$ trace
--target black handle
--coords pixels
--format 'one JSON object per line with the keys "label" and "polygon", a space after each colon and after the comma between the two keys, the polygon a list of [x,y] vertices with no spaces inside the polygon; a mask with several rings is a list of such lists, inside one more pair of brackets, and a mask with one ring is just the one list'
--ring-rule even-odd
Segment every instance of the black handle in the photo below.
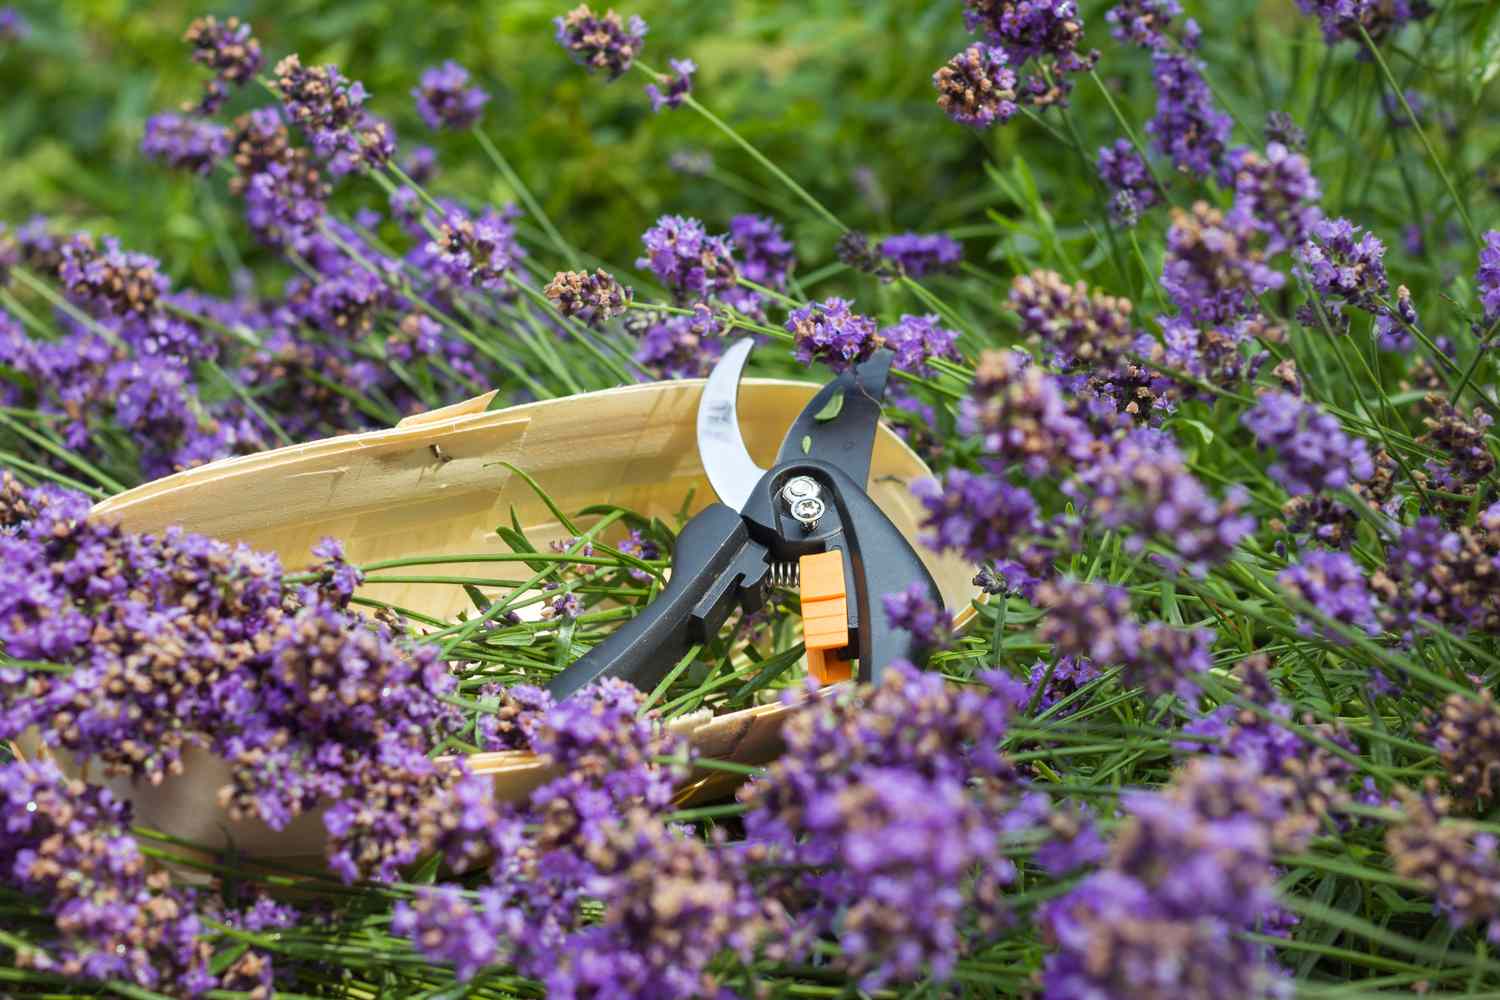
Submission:
{"label": "black handle", "polygon": [[706,641],[717,632],[736,603],[744,601],[746,588],[761,594],[766,572],[766,550],[749,538],[743,519],[737,511],[717,502],[696,515],[679,532],[672,557],[672,573],[661,595],[552,680],[547,689],[560,701],[603,676],[619,677],[649,692],[694,645]]}

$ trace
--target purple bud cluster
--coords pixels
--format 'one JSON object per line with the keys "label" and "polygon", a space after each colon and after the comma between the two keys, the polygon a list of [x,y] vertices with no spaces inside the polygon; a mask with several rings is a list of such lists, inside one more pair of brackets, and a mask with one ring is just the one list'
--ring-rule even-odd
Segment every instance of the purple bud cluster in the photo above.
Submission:
{"label": "purple bud cluster", "polygon": [[722,296],[733,289],[739,274],[729,236],[708,236],[702,223],[695,219],[670,215],[662,217],[641,237],[647,254],[636,261],[636,266],[649,268],[679,305],[702,301],[712,296]]}
{"label": "purple bud cluster", "polygon": [[1345,433],[1336,417],[1291,392],[1269,391],[1259,396],[1255,406],[1243,416],[1242,421],[1261,447],[1274,450],[1278,458],[1268,468],[1268,474],[1294,496],[1340,489],[1369,479],[1374,473],[1373,462],[1365,439]]}
{"label": "purple bud cluster", "polygon": [[304,133],[318,154],[328,160],[330,171],[339,175],[379,166],[389,161],[394,152],[394,137],[388,124],[374,117],[363,107],[368,96],[362,82],[346,80],[335,66],[304,67],[295,53],[281,60],[274,69],[276,87],[287,115]]}
{"label": "purple bud cluster", "polygon": [[418,113],[429,128],[458,130],[474,126],[481,120],[485,106],[491,97],[483,88],[469,86],[470,74],[464,67],[450,60],[439,66],[429,68],[422,73],[418,86],[412,92]]}
{"label": "purple bud cluster", "polygon": [[1231,323],[1257,312],[1256,297],[1283,286],[1286,276],[1266,265],[1264,252],[1257,247],[1256,225],[1242,213],[1225,214],[1201,201],[1194,204],[1191,213],[1173,209],[1161,284],[1183,315],[1197,324],[1213,325]]}
{"label": "purple bud cluster", "polygon": [[1369,58],[1364,53],[1364,36],[1377,43],[1396,33],[1407,24],[1429,17],[1436,9],[1426,0],[1297,0],[1299,7],[1306,15],[1318,17],[1327,44],[1334,45],[1343,40],[1350,40],[1360,47],[1362,57]]}
{"label": "purple bud cluster", "polygon": [[654,312],[638,324],[626,321],[627,326],[640,340],[633,359],[648,373],[663,379],[692,378],[705,376],[723,353],[723,325],[707,305],[701,302],[695,304],[690,315]]}
{"label": "purple bud cluster", "polygon": [[885,612],[894,626],[911,634],[919,646],[929,650],[946,646],[950,640],[950,619],[944,608],[932,598],[925,584],[915,581],[903,591],[883,595],[882,600]]}
{"label": "purple bud cluster", "polygon": [[1491,943],[1500,941],[1500,841],[1493,833],[1477,830],[1471,823],[1445,821],[1450,803],[1429,786],[1422,794],[1407,793],[1402,800],[1403,821],[1387,828],[1386,847],[1398,876],[1416,881],[1436,897],[1437,908],[1455,929],[1477,924]]}
{"label": "purple bud cluster", "polygon": [[1122,354],[1131,349],[1140,334],[1134,325],[1133,306],[1129,300],[1090,290],[1083,281],[1070,285],[1055,271],[1039,270],[1014,278],[1009,298],[1010,304],[1020,317],[1022,333],[1040,344],[1058,367],[1064,370],[1112,368],[1120,363]]}
{"label": "purple bud cluster", "polygon": [[239,87],[253,78],[262,66],[262,54],[259,42],[252,34],[249,25],[232,16],[222,23],[210,15],[193,20],[182,39],[193,48],[192,60],[214,71],[214,78],[206,82],[204,97],[194,110],[201,115],[211,115],[217,112],[228,99],[231,87]]}
{"label": "purple bud cluster", "polygon": [[1039,367],[1020,351],[986,351],[980,358],[970,393],[960,404],[958,427],[962,433],[979,435],[984,461],[998,471],[1018,463],[1029,476],[1058,471],[1089,459],[1094,453],[1094,439],[1086,424],[1070,410],[1059,380]]}
{"label": "purple bud cluster", "polygon": [[648,84],[645,89],[654,112],[658,113],[666,109],[675,109],[681,106],[692,91],[693,77],[697,70],[696,64],[690,59],[668,59],[671,72],[666,78],[666,90],[661,89],[656,83]]}
{"label": "purple bud cluster", "polygon": [[1178,0],[1120,0],[1106,14],[1106,20],[1111,26],[1111,34],[1117,41],[1133,44],[1141,48],[1153,50],[1164,48],[1168,45],[1170,37],[1167,33],[1171,26],[1172,19],[1181,15],[1182,9]]}
{"label": "purple bud cluster", "polygon": [[1097,51],[1080,51],[1084,27],[1077,3],[1072,0],[965,0],[964,20],[967,28],[1001,49],[1018,71],[1035,59],[1039,69],[1021,84],[1026,103],[1039,107],[1065,103],[1072,86],[1071,76],[1090,71],[1100,58]]}
{"label": "purple bud cluster", "polygon": [[643,47],[647,26],[639,16],[632,16],[626,21],[612,10],[597,16],[587,4],[583,4],[554,19],[556,41],[570,53],[573,59],[591,73],[597,70],[605,72],[610,80],[616,79],[629,70]]}
{"label": "purple bud cluster", "polygon": [[937,315],[903,315],[897,324],[881,329],[876,340],[894,353],[893,368],[927,377],[935,374],[931,362],[938,359],[955,362],[960,360],[956,345],[958,338],[958,332],[941,326]]}
{"label": "purple bud cluster", "polygon": [[1500,502],[1482,510],[1475,525],[1448,530],[1438,518],[1426,515],[1403,529],[1387,546],[1385,563],[1373,572],[1370,582],[1382,605],[1384,622],[1389,626],[1406,631],[1427,620],[1458,631],[1474,630],[1492,631],[1500,627],[1500,575],[1495,571],[1500,562]]}
{"label": "purple bud cluster", "polygon": [[1345,307],[1353,307],[1382,319],[1380,332],[1385,343],[1396,347],[1406,335],[1403,326],[1416,326],[1416,313],[1407,297],[1403,297],[1403,306],[1393,313],[1380,301],[1390,288],[1384,264],[1385,244],[1371,232],[1364,232],[1345,219],[1324,219],[1313,226],[1310,238],[1295,251],[1296,274],[1307,282],[1313,293],[1314,302],[1298,310],[1297,319],[1305,325],[1319,329],[1325,322],[1334,334],[1347,331],[1350,322],[1344,311]]}
{"label": "purple bud cluster", "polygon": [[1157,93],[1156,112],[1144,127],[1158,151],[1169,158],[1178,171],[1202,177],[1216,174],[1222,162],[1233,125],[1231,118],[1220,109],[1202,74],[1203,63],[1187,52],[1160,49],[1153,53],[1154,77]]}
{"label": "purple bud cluster", "polygon": [[847,694],[821,699],[789,718],[783,731],[788,750],[766,773],[741,791],[751,860],[768,866],[761,890],[768,898],[813,900],[802,919],[818,934],[838,933],[843,963],[868,991],[895,979],[910,979],[927,968],[936,979],[947,979],[960,953],[960,921],[976,921],[979,938],[999,927],[1005,915],[1000,891],[1014,877],[1014,866],[1002,852],[1016,802],[1014,772],[997,747],[1021,694],[1019,686],[997,673],[989,685],[958,688],[903,663],[887,670],[882,684],[860,700]]}
{"label": "purple bud cluster", "polygon": [[[1301,559],[1278,575],[1278,583],[1309,604],[1321,615],[1343,626],[1378,635],[1380,629],[1366,575],[1346,552],[1317,549],[1304,553]],[[1334,642],[1347,641],[1329,626],[1315,627],[1312,622],[1303,621],[1300,626],[1304,631],[1321,633]]]}
{"label": "purple bud cluster", "polygon": [[197,118],[168,114],[160,114],[147,119],[141,147],[142,154],[151,159],[158,160],[169,167],[200,175],[208,175],[230,152],[230,134],[223,126]]}
{"label": "purple bud cluster", "polygon": [[1118,139],[1114,145],[1101,147],[1098,152],[1097,169],[1100,177],[1112,194],[1111,210],[1117,221],[1133,226],[1140,213],[1163,201],[1162,194],[1145,160],[1128,139]]}
{"label": "purple bud cluster", "polygon": [[546,296],[563,316],[576,319],[589,326],[598,327],[611,319],[624,314],[628,310],[633,297],[632,290],[620,284],[615,277],[602,269],[596,269],[593,274],[581,271],[556,273],[544,290]]}
{"label": "purple bud cluster", "polygon": [[1035,556],[1028,552],[1029,541],[1041,530],[1035,500],[1026,489],[1011,485],[1000,478],[955,468],[947,471],[943,480],[929,479],[914,483],[911,490],[925,508],[924,543],[937,550],[955,550],[974,563],[1018,561],[1024,563],[1035,562]]}
{"label": "purple bud cluster", "polygon": [[440,276],[454,286],[490,290],[512,295],[518,265],[527,254],[516,239],[514,224],[520,213],[513,205],[501,210],[487,209],[476,218],[457,210],[451,211],[438,229],[437,235],[426,247]]}
{"label": "purple bud cluster", "polygon": [[1485,325],[1491,325],[1500,320],[1500,230],[1489,230],[1484,237],[1484,243],[1480,252],[1475,281],[1480,297]]}
{"label": "purple bud cluster", "polygon": [[820,360],[836,371],[842,371],[865,360],[883,344],[875,320],[852,311],[850,301],[835,296],[794,310],[789,315],[784,328],[794,336],[794,350],[799,361],[806,365]]}
{"label": "purple bud cluster", "polygon": [[1266,234],[1265,254],[1270,257],[1303,245],[1322,218],[1320,206],[1321,188],[1305,156],[1291,151],[1280,143],[1270,142],[1263,154],[1247,150],[1237,150],[1230,157],[1226,169],[1232,179],[1235,195],[1234,213],[1254,228]]}
{"label": "purple bud cluster", "polygon": [[730,238],[741,259],[740,274],[751,282],[780,291],[786,289],[792,272],[796,265],[795,248],[791,241],[787,239],[780,225],[772,219],[751,214],[741,214],[730,218]]}
{"label": "purple bud cluster", "polygon": [[1163,791],[1131,793],[1121,797],[1128,818],[1112,844],[1105,867],[1042,910],[1044,933],[1057,949],[1046,959],[1042,977],[1046,996],[1108,999],[1142,996],[1246,997],[1272,995],[1283,977],[1268,948],[1243,936],[1276,917],[1272,851],[1299,849],[1314,829],[1290,805],[1284,786],[1244,763],[1203,759],[1190,762]]}
{"label": "purple bud cluster", "polygon": [[1239,541],[1254,530],[1255,518],[1243,512],[1249,498],[1242,489],[1231,489],[1222,501],[1214,498],[1190,471],[1170,435],[1143,427],[1127,434],[1101,455],[1065,487],[1082,506],[1088,516],[1107,529],[1131,528],[1134,533],[1126,542],[1128,548],[1139,552],[1150,539],[1163,544],[1193,572],[1200,573],[1230,557]]}
{"label": "purple bud cluster", "polygon": [[882,256],[900,268],[901,272],[912,277],[922,277],[932,273],[948,272],[957,268],[962,256],[962,245],[945,234],[920,234],[913,231],[885,238],[877,247]]}
{"label": "purple bud cluster", "polygon": [[0,9],[0,43],[20,42],[30,35],[30,25],[15,7],[6,6]]}
{"label": "purple bud cluster", "polygon": [[1491,802],[1500,792],[1500,710],[1490,689],[1482,689],[1472,693],[1453,693],[1446,698],[1430,721],[1423,728],[1423,734],[1437,751],[1449,783],[1461,803],[1472,806]]}

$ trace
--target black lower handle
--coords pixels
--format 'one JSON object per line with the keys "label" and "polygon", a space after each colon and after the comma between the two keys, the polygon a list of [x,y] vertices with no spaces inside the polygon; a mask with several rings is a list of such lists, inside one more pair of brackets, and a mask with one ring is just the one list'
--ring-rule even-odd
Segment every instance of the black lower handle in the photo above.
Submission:
{"label": "black lower handle", "polygon": [[559,701],[604,676],[618,677],[648,691],[658,684],[694,644],[704,642],[719,630],[739,598],[742,581],[765,567],[765,550],[750,539],[740,513],[717,502],[696,515],[679,532],[672,557],[672,572],[663,592],[653,602],[549,682],[548,689]]}

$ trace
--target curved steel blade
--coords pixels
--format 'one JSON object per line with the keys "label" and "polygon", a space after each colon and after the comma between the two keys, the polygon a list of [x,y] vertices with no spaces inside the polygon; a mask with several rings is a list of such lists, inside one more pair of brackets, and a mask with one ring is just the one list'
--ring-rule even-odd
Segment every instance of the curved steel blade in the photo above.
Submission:
{"label": "curved steel blade", "polygon": [[881,414],[881,407],[894,355],[889,349],[880,349],[859,365],[845,371],[822,388],[804,408],[785,436],[776,461],[778,465],[804,458],[823,460],[838,466],[863,487],[868,479],[875,436]]}
{"label": "curved steel blade", "polygon": [[737,510],[743,509],[754,487],[766,473],[751,458],[741,435],[737,411],[737,394],[742,373],[754,344],[752,338],[743,338],[729,347],[708,376],[700,401],[697,416],[697,438],[700,457],[710,482],[721,502]]}

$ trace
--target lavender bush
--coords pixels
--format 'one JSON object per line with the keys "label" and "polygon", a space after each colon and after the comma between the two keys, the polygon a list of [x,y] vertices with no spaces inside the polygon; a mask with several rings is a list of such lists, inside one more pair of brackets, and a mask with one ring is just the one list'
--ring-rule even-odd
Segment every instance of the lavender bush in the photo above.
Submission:
{"label": "lavender bush", "polygon": [[[9,995],[566,997],[973,996],[1084,1000],[1493,995],[1500,990],[1500,708],[1500,490],[1496,489],[1494,341],[1500,321],[1500,227],[1493,159],[1492,5],[1352,0],[1241,5],[1183,0],[963,0],[913,14],[877,2],[787,34],[744,100],[740,49],[781,23],[579,6],[501,27],[533,56],[524,79],[468,43],[382,68],[352,44],[341,63],[268,18],[186,17],[169,100],[131,121],[132,166],[167,200],[192,197],[215,255],[177,253],[180,228],[127,226],[133,206],[16,207],[0,181],[0,992]],[[559,704],[543,690],[550,677],[660,591],[678,527],[625,510],[568,512],[574,537],[549,549],[502,525],[497,540],[525,553],[528,579],[468,580],[421,553],[362,567],[326,538],[303,566],[179,529],[134,533],[89,517],[91,503],[163,474],[371,427],[494,389],[499,405],[705,373],[729,342],[755,335],[757,373],[823,379],[886,348],[895,354],[886,417],[935,474],[908,485],[926,546],[970,563],[982,597],[961,629],[917,587],[876,596],[923,651],[872,686],[808,687],[791,594],[711,638],[656,692],[606,680]],[[259,863],[134,824],[128,791],[170,780],[204,752],[230,767],[213,808],[281,830],[316,811],[327,847],[322,870]],[[764,768],[699,756],[671,723],[780,702],[788,706],[782,757]],[[55,10],[0,8],[0,64],[55,65],[68,27]],[[393,571],[468,594],[476,613],[433,622],[370,596]],[[522,801],[501,800],[468,754],[530,751],[554,766]],[[531,104],[569,120],[570,157],[548,161],[526,142]],[[681,186],[655,189],[595,142],[659,158]],[[799,47],[880,21],[900,24],[881,46]],[[685,801],[706,776],[739,781],[738,792]],[[759,122],[816,105],[801,131]],[[16,91],[21,110],[50,86],[41,71]]]}

